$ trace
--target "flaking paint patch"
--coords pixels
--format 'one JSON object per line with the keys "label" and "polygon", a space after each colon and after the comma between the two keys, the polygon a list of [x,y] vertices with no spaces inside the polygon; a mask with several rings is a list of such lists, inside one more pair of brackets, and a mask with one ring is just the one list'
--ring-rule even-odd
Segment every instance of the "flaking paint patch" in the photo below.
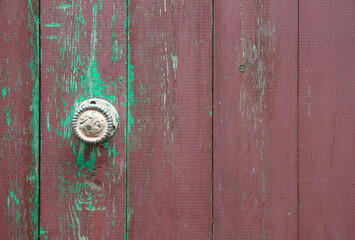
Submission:
{"label": "flaking paint patch", "polygon": [[[134,92],[135,88],[134,67],[135,66],[130,63],[130,54],[128,54],[128,95],[127,93],[128,99],[128,123],[126,133],[126,141],[128,148],[128,152],[132,150],[133,149],[135,144],[135,140],[134,136],[131,136],[132,129],[134,126],[135,121],[134,120],[132,112],[136,101],[137,99],[135,96]],[[128,51],[130,51],[130,47],[128,44]]]}
{"label": "flaking paint patch", "polygon": [[[9,195],[7,199],[8,217],[8,221],[11,217],[11,219],[15,219],[15,222],[12,222],[12,224],[18,224],[21,218],[21,213],[20,215],[19,209],[20,201],[14,191],[9,191]],[[11,227],[13,227],[12,225]]]}
{"label": "flaking paint patch", "polygon": [[6,86],[2,88],[2,95],[4,100],[5,100],[7,93],[7,87]]}
{"label": "flaking paint patch", "polygon": [[11,199],[15,199],[14,200],[17,206],[18,204],[19,206],[19,200],[16,195],[14,191],[10,191],[8,198],[8,204],[7,202],[9,208],[10,206]]}
{"label": "flaking paint patch", "polygon": [[[90,148],[73,139],[70,124],[72,114],[80,102],[89,97],[102,97],[118,105],[119,95],[125,96],[119,92],[121,86],[117,87],[118,81],[123,84],[123,76],[118,79],[107,75],[100,70],[100,56],[105,49],[101,49],[103,37],[100,33],[102,28],[100,19],[103,13],[99,11],[104,9],[106,2],[100,0],[100,2],[83,4],[79,1],[73,2],[69,8],[56,8],[66,10],[68,18],[61,24],[74,29],[55,28],[50,31],[58,31],[48,41],[56,39],[60,49],[58,54],[57,65],[53,71],[58,87],[53,90],[54,94],[59,93],[60,97],[53,98],[53,104],[56,112],[47,119],[52,132],[58,136],[58,146],[64,150],[70,146],[77,158],[72,162],[68,161],[68,166],[63,165],[59,173],[60,184],[59,188],[67,202],[73,197],[67,217],[62,217],[60,224],[62,229],[70,225],[76,239],[86,239],[86,228],[83,224],[82,213],[84,209],[91,212],[105,210],[106,206],[95,199],[103,199],[106,192],[111,190],[111,182],[119,181],[124,167],[124,162],[116,163],[115,159],[119,154],[113,141],[97,148]],[[106,176],[110,181],[107,188],[103,191],[96,191],[100,186],[94,184],[90,179],[97,167],[97,161],[103,152],[109,156],[109,163],[114,169],[121,168],[120,174],[106,170]],[[113,32],[112,43],[112,54],[114,62],[122,60],[124,44],[119,43],[116,33],[118,27],[116,26],[109,30]],[[66,179],[64,171],[73,171],[75,177]],[[118,18],[118,10],[114,10],[112,18]],[[75,100],[72,107],[72,100],[67,100],[66,93]],[[90,42],[87,46],[80,46],[89,38]],[[66,68],[65,75],[57,67]],[[107,39],[110,40],[110,34],[107,34]],[[113,88],[115,94],[110,94]],[[92,18],[88,17],[92,12]],[[68,59],[71,60],[68,66]],[[57,124],[56,118],[59,119]],[[108,52],[110,56],[110,48]]]}
{"label": "flaking paint patch", "polygon": [[[249,198],[251,202],[254,201],[254,206],[250,205],[249,207],[254,210],[255,215],[262,215],[261,206],[264,200],[267,189],[265,170],[266,164],[259,163],[264,160],[265,144],[269,141],[265,136],[265,131],[264,129],[269,112],[265,111],[268,107],[265,101],[265,93],[271,92],[276,80],[274,68],[275,64],[273,58],[276,52],[276,39],[275,35],[276,29],[275,24],[269,21],[269,16],[265,17],[270,9],[266,6],[264,10],[264,1],[259,0],[252,4],[256,4],[256,19],[248,19],[249,11],[245,15],[242,1],[240,7],[241,35],[240,40],[235,48],[237,52],[242,52],[236,63],[236,68],[242,76],[242,81],[240,85],[239,104],[239,109],[242,121],[243,129],[250,129],[245,132],[239,133],[242,142],[246,152],[244,161],[249,165],[252,173],[250,175],[254,190],[242,197]],[[248,25],[245,21],[249,22],[250,20],[255,21],[255,33],[251,34]],[[249,237],[253,237],[253,228],[251,228]],[[266,238],[266,231],[261,233],[263,238]],[[258,201],[261,202],[258,207]],[[263,223],[262,229],[265,229]],[[257,154],[249,154],[254,152]]]}
{"label": "flaking paint patch", "polygon": [[8,107],[7,105],[5,108],[6,120],[7,120],[7,124],[9,127],[12,121],[11,115],[11,111]]}
{"label": "flaking paint patch", "polygon": [[[94,175],[97,168],[97,161],[102,153],[100,149],[105,148],[114,169],[116,168],[115,159],[118,155],[115,145],[111,142],[97,147],[92,148],[72,138],[71,128],[69,127],[72,115],[80,102],[90,97],[97,97],[104,98],[118,105],[118,100],[119,90],[117,86],[118,79],[103,80],[111,77],[103,74],[100,68],[100,63],[98,56],[101,51],[101,36],[98,32],[99,26],[98,18],[102,13],[98,12],[104,8],[104,0],[97,3],[88,4],[86,12],[92,12],[92,20],[84,18],[81,1],[73,4],[67,14],[75,16],[75,21],[65,22],[69,26],[73,26],[74,32],[69,34],[63,29],[58,29],[58,42],[61,43],[59,65],[62,66],[67,63],[66,58],[71,58],[70,67],[70,75],[64,78],[57,73],[58,85],[64,83],[59,90],[59,92],[66,92],[76,99],[73,107],[63,95],[54,102],[57,113],[57,118],[60,119],[60,126],[56,126],[56,133],[61,141],[57,143],[61,148],[63,143],[73,148],[73,152],[76,156],[76,160],[71,168],[69,163],[68,169],[73,170],[77,180],[71,180],[65,179],[65,174],[59,175],[61,181],[60,188],[64,197],[69,199],[73,198],[74,203],[71,202],[68,218],[72,220],[70,225],[76,239],[87,239],[85,235],[86,229],[82,224],[82,213],[84,209],[91,212],[98,211],[103,211],[107,208],[104,204],[105,195],[111,188],[111,175],[106,169],[106,175],[110,182],[107,189],[102,189],[101,186],[90,180]],[[114,63],[122,59],[124,45],[118,43],[115,31],[112,35],[113,43],[113,57]],[[80,48],[81,39],[87,39],[88,36],[90,40],[90,44],[88,48]],[[120,176],[115,176],[115,172],[112,170],[112,182],[118,181],[122,174],[122,161]],[[61,222],[62,226],[68,226],[68,222],[63,219]],[[115,94],[110,94],[108,89],[114,89]],[[91,29],[87,28],[88,22],[92,22]],[[113,19],[117,18],[116,9],[113,14]],[[114,31],[118,27],[116,26],[110,30]],[[55,118],[51,116],[49,122]],[[89,151],[89,159],[87,154]]]}
{"label": "flaking paint patch", "polygon": [[62,24],[58,23],[50,23],[52,24],[47,24],[44,26],[49,27],[54,27],[58,28],[61,27]]}
{"label": "flaking paint patch", "polygon": [[172,62],[173,64],[173,68],[175,76],[175,80],[176,78],[176,76],[178,64],[178,57],[177,55],[173,55],[173,53],[171,53]]}

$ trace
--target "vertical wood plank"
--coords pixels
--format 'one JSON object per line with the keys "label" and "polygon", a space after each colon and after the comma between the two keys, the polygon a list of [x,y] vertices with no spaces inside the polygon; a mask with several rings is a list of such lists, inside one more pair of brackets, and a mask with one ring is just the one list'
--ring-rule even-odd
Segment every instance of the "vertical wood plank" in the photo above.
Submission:
{"label": "vertical wood plank", "polygon": [[299,172],[300,212],[300,239],[354,239],[355,233],[355,196],[354,192],[355,174],[355,134],[355,110],[354,106],[355,80],[355,2],[351,0],[339,1],[314,1],[300,1],[300,72],[299,78],[300,92],[299,123],[300,127],[299,136],[300,168]]}
{"label": "vertical wood plank", "polygon": [[128,154],[128,239],[211,239],[211,151],[212,137],[211,133],[212,51],[212,1],[160,1],[130,0],[128,7],[129,36],[128,57],[128,117],[127,136],[129,141]]}
{"label": "vertical wood plank", "polygon": [[214,239],[297,239],[297,17],[297,1],[279,1],[273,0],[241,1],[229,0],[227,1],[215,1],[214,17],[215,21],[214,67],[213,165],[214,175],[213,205],[214,209]]}
{"label": "vertical wood plank", "polygon": [[[126,10],[125,0],[104,1],[100,0],[61,1],[41,0],[42,30],[42,124],[43,148],[41,162],[42,177],[41,184],[41,225],[44,232],[43,237],[51,239],[123,239],[125,232],[125,223],[126,215],[125,148],[124,135],[126,100],[126,34],[125,30]],[[90,147],[78,141],[72,133],[70,123],[75,109],[80,102],[91,97],[97,97],[107,99],[118,108],[121,119],[121,127],[116,134],[115,138],[108,143],[97,147]]]}
{"label": "vertical wood plank", "polygon": [[38,44],[39,34],[39,11],[38,0],[21,1],[3,0],[0,4],[0,85],[1,92],[0,101],[0,150],[1,162],[0,169],[1,173],[0,184],[0,234],[2,239],[38,239],[38,171],[39,149],[39,49]]}

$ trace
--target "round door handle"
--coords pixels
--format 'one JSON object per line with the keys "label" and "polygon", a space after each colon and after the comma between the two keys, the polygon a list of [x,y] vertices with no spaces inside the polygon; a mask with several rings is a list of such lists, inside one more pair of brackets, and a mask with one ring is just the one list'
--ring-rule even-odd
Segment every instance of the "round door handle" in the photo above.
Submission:
{"label": "round door handle", "polygon": [[105,100],[97,98],[94,98],[83,101],[76,110],[72,119],[72,128],[74,133],[77,138],[87,144],[101,144],[111,139],[117,131],[119,127],[119,115],[117,110],[112,104]]}

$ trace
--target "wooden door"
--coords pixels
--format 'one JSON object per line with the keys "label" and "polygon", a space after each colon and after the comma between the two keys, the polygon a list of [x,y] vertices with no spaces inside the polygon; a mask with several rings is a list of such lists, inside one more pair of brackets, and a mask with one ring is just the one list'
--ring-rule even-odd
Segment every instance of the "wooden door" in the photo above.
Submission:
{"label": "wooden door", "polygon": [[[0,5],[0,26],[1,150],[0,225],[1,239],[301,239],[351,239],[355,235],[354,162],[355,114],[353,97],[355,90],[355,2],[351,0],[342,1],[240,0],[213,1],[161,0],[1,0]],[[74,111],[80,102],[91,97],[105,98],[119,110],[121,126],[113,139],[101,146],[90,146],[79,141],[73,134],[70,124]]]}

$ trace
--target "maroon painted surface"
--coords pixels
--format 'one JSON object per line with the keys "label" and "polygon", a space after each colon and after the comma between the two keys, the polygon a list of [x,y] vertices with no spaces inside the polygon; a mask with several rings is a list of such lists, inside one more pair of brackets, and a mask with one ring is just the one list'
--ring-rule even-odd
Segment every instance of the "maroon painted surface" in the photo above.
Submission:
{"label": "maroon painted surface", "polygon": [[300,210],[300,239],[354,239],[355,233],[355,196],[354,192],[355,182],[355,130],[354,126],[355,120],[354,96],[355,86],[355,2],[351,0],[339,1],[315,1],[301,1],[300,8],[300,50],[299,54],[300,64],[299,78],[300,92],[299,122],[300,126],[299,138],[300,166],[299,172]]}
{"label": "maroon painted surface", "polygon": [[[45,232],[42,236],[49,239],[123,239],[125,231],[126,210],[125,205],[126,200],[125,191],[126,187],[125,176],[125,146],[124,137],[126,89],[126,66],[125,62],[126,42],[125,24],[126,16],[125,0],[111,1],[84,1],[66,3],[59,1],[41,1],[42,27],[42,140],[43,145],[41,163],[42,174],[41,189],[41,226]],[[75,109],[79,102],[90,97],[97,97],[109,99],[118,109],[121,117],[121,127],[113,140],[103,146],[95,147],[86,147],[75,138],[70,127],[70,122]]]}
{"label": "maroon painted surface", "polygon": [[297,1],[233,1],[215,1],[214,17],[215,21],[214,68],[213,159],[213,172],[214,239],[297,239]]}
{"label": "maroon painted surface", "polygon": [[128,229],[129,239],[211,239],[211,172],[212,117],[210,112],[212,107],[212,1],[159,1],[131,0],[129,7],[129,55],[128,89],[130,93],[128,126],[132,128],[129,132],[128,167]]}
{"label": "maroon painted surface", "polygon": [[39,112],[33,103],[37,101],[38,85],[35,84],[38,79],[38,61],[36,20],[38,20],[38,6],[37,1],[22,1],[2,0],[0,4],[0,86],[1,93],[0,98],[0,152],[1,160],[0,169],[1,173],[0,184],[0,239],[37,239],[38,229],[38,156],[38,124],[37,120]]}
{"label": "maroon painted surface", "polygon": [[[355,90],[355,2],[351,0],[325,2],[318,0],[306,1],[244,0],[206,1],[86,0],[77,1],[41,0],[41,66],[39,66],[39,1],[1,0],[0,5],[0,160],[0,239],[62,239],[352,239],[355,234],[355,181],[354,130],[355,114],[353,97]],[[89,97],[107,98],[118,108],[121,118],[121,127],[113,141],[97,147],[86,147],[73,136],[69,123],[77,105]],[[41,176],[40,200],[39,195],[39,167]]]}

